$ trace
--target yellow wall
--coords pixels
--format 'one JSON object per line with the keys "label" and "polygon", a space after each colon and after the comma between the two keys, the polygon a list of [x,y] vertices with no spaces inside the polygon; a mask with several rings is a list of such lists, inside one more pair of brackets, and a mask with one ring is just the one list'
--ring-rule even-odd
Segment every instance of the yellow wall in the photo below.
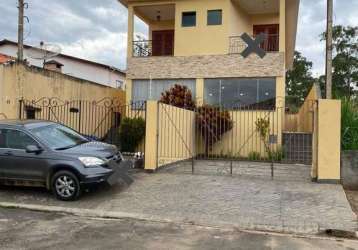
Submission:
{"label": "yellow wall", "polygon": [[[167,1],[129,1],[128,6],[128,44],[132,45],[133,37],[133,7],[140,6],[166,4],[175,4],[175,50],[174,55],[178,56],[199,55],[207,55],[224,54],[228,53],[229,41],[229,36],[238,36],[245,32],[252,34],[253,32],[252,26],[255,24],[274,24],[278,23],[280,26],[280,52],[285,52],[286,68],[290,68],[292,66],[296,37],[299,0],[279,0],[279,12],[268,14],[256,14],[250,15],[246,13],[230,0],[203,0],[199,1],[195,0]],[[223,24],[219,26],[207,26],[206,14],[209,9],[223,9]],[[182,11],[193,11],[197,11],[197,27],[181,27],[181,15]],[[157,24],[152,24],[145,18],[144,13],[137,13],[138,16],[149,25],[150,30],[171,28],[172,24],[169,25],[164,22]],[[127,56],[132,57],[132,46],[128,46]],[[151,33],[148,37],[151,38]]]}
{"label": "yellow wall", "polygon": [[271,14],[258,14],[252,15],[250,16],[250,20],[251,20],[253,25],[259,25],[274,24],[278,24],[280,23],[279,14],[277,13],[273,13]]}
{"label": "yellow wall", "polygon": [[[0,113],[4,113],[9,119],[19,118],[19,99],[33,100],[37,100],[43,97],[54,98],[58,98],[65,101],[76,101],[80,100],[85,101],[99,101],[104,98],[116,98],[123,106],[125,103],[125,95],[124,91],[108,87],[87,81],[68,76],[55,72],[42,69],[15,64],[16,65],[8,66],[0,65]],[[91,114],[87,114],[85,110],[82,115],[87,117]],[[73,102],[74,106],[78,105],[78,102]]]}
{"label": "yellow wall", "polygon": [[158,167],[175,162],[192,158],[195,154],[195,113],[191,111],[160,103],[159,102],[158,113],[159,111],[158,128]]}
{"label": "yellow wall", "polygon": [[191,111],[164,104],[153,101],[148,101],[147,104],[146,135],[145,140],[145,170],[156,170],[158,167],[175,162],[191,158],[194,154],[195,124],[195,113]]}
{"label": "yellow wall", "polygon": [[340,144],[341,122],[341,104],[340,100],[334,100],[320,99],[318,102],[318,114],[317,149],[317,177],[318,181],[340,181]]}
{"label": "yellow wall", "polygon": [[[256,130],[256,121],[261,118],[270,121],[270,135],[277,135],[277,143],[271,145],[271,150],[276,150],[281,147],[282,121],[283,109],[280,108],[274,111],[230,111],[230,116],[233,122],[233,129],[232,129],[225,133],[221,140],[214,144],[213,149],[209,152],[209,156],[224,155],[236,157],[247,157],[252,152],[258,152],[262,158],[267,157],[267,153],[262,139]],[[205,153],[205,145],[201,141],[197,150],[198,153]]]}
{"label": "yellow wall", "polygon": [[313,131],[314,121],[313,122],[314,116],[314,110],[316,103],[316,102],[319,98],[319,96],[317,92],[317,87],[313,86],[311,89],[304,102],[297,113],[295,114],[287,114],[285,117],[285,131],[296,132],[301,132],[312,133]]}
{"label": "yellow wall", "polygon": [[[176,4],[175,31],[175,49],[174,56],[205,55],[226,54],[228,51],[230,12],[230,0],[204,0],[200,1],[190,0],[185,0],[181,1],[177,1]],[[222,9],[222,25],[208,26],[207,23],[207,10]],[[186,11],[196,11],[196,27],[181,27],[182,12]]]}
{"label": "yellow wall", "polygon": [[241,9],[241,7],[234,3],[230,1],[230,12],[229,35],[232,36],[238,36],[245,32],[249,34],[253,33],[250,17],[245,11]]}
{"label": "yellow wall", "polygon": [[146,170],[155,170],[157,167],[158,162],[157,161],[157,149],[158,137],[157,139],[158,131],[158,125],[157,127],[158,119],[158,106],[156,101],[147,101],[146,108],[147,115],[146,122],[146,127],[145,146],[146,144],[145,151],[145,161],[144,166]]}

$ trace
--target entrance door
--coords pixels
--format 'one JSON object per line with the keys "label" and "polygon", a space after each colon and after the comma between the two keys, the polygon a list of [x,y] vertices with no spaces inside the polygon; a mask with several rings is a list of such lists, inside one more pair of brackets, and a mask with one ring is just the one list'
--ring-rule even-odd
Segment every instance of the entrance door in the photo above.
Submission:
{"label": "entrance door", "polygon": [[254,25],[253,28],[253,34],[255,37],[260,34],[263,33],[267,35],[267,39],[263,42],[261,43],[260,47],[266,51],[278,51],[279,49],[279,24],[271,24],[269,25]]}
{"label": "entrance door", "polygon": [[174,30],[162,30],[160,31],[153,31],[152,34],[152,55],[154,56],[158,56],[173,55],[174,53]]}

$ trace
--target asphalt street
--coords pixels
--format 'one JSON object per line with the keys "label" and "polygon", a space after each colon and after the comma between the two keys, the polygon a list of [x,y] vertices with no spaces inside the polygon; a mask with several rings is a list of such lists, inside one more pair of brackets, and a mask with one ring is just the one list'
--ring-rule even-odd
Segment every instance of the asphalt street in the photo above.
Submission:
{"label": "asphalt street", "polygon": [[101,249],[206,249],[245,249],[249,250],[258,249],[344,249],[349,250],[358,249],[358,241],[343,239],[338,239],[319,237],[301,237],[289,235],[273,234],[258,232],[245,232],[232,229],[222,229],[180,224],[160,223],[133,219],[117,220],[109,220],[74,216],[56,213],[48,213],[17,209],[8,209],[0,208],[0,249]]}

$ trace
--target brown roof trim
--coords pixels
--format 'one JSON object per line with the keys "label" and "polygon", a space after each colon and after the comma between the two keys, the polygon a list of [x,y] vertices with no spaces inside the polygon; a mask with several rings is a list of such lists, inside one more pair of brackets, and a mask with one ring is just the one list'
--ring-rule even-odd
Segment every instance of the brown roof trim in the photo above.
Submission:
{"label": "brown roof trim", "polygon": [[[113,66],[111,66],[104,64],[88,60],[72,56],[60,53],[59,56],[65,58],[69,59],[74,60],[85,63],[95,65],[111,70],[116,71],[124,75],[126,74],[126,72]],[[18,46],[17,45],[17,42],[11,41],[12,40],[2,39],[4,40],[0,40],[0,46],[9,44]],[[39,49],[36,47],[28,45],[24,45],[25,48],[28,48]]]}
{"label": "brown roof trim", "polygon": [[55,60],[52,60],[44,62],[44,64],[55,64],[59,66],[65,66],[63,64]]}

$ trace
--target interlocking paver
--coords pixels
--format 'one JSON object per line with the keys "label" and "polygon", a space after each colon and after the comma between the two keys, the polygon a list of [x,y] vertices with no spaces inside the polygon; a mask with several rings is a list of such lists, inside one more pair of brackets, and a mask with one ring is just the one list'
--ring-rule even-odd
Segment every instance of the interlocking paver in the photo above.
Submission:
{"label": "interlocking paver", "polygon": [[356,229],[356,218],[349,205],[341,185],[323,184],[318,184],[302,180],[291,181],[276,179],[241,176],[231,177],[227,175],[183,174],[171,170],[170,173],[163,171],[153,174],[138,173],[135,177],[135,182],[129,187],[125,189],[119,186],[108,189],[101,189],[96,192],[85,195],[80,201],[68,203],[54,200],[48,193],[40,191],[35,192],[23,189],[6,188],[0,191],[0,202],[11,202],[57,206],[61,206],[122,212],[146,215],[155,218],[168,219],[183,222],[193,222],[206,225],[231,226],[248,229],[256,229],[303,233],[314,233],[319,230],[330,229],[339,229],[352,231]]}

